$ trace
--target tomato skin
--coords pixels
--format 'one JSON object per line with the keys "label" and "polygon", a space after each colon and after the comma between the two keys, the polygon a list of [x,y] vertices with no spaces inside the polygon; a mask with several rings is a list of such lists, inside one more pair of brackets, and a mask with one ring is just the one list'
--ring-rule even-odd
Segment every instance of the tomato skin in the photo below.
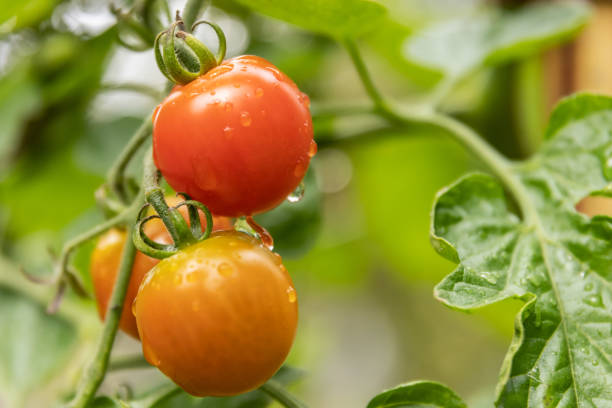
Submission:
{"label": "tomato skin", "polygon": [[212,234],[210,238],[161,261],[144,280],[134,304],[134,310],[141,338],[145,358],[190,394],[197,396],[229,396],[252,390],[265,382],[280,368],[292,345],[297,325],[297,298],[292,282],[278,255],[274,254],[253,238],[241,232],[225,231]]}
{"label": "tomato skin", "polygon": [[235,217],[263,212],[280,204],[300,183],[316,150],[308,99],[289,78],[266,60],[253,56],[241,56],[226,61],[195,80],[183,86],[177,86],[157,108],[153,118],[153,150],[155,163],[171,186],[177,191],[182,191],[208,206],[214,214]]}
{"label": "tomato skin", "polygon": [[[102,235],[98,240],[91,257],[90,270],[98,312],[101,320],[105,319],[109,301],[114,287],[127,234],[124,230],[113,228]],[[132,313],[131,307],[144,276],[160,261],[137,251],[135,256],[130,279],[119,324],[120,329],[129,335],[137,339],[139,338],[136,321]],[[154,219],[145,225],[145,233],[154,240],[161,243],[172,243],[172,239],[160,220]],[[213,230],[232,229],[231,220],[225,217],[213,217]],[[181,202],[177,197],[166,197],[168,204],[173,206]],[[187,208],[183,206],[178,209],[187,220]],[[202,214],[200,214],[202,225],[206,222]]]}

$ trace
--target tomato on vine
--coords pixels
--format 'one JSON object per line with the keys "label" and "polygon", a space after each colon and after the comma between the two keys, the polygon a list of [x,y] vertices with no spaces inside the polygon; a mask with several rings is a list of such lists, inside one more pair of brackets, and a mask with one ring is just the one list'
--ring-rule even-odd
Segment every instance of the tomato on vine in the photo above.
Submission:
{"label": "tomato on vine", "polygon": [[[116,278],[127,233],[123,230],[113,227],[99,238],[91,257],[90,270],[98,312],[102,320],[104,320]],[[134,338],[138,338],[138,332],[135,319],[131,310],[131,306],[144,277],[159,261],[140,252],[136,252],[128,288],[125,299],[120,322],[120,329]],[[149,237],[158,243],[170,243],[171,239],[161,220],[153,220],[144,227]],[[232,228],[231,221],[226,217],[214,217],[213,230],[224,230]],[[165,197],[168,204],[172,206],[177,204],[181,201],[175,197]],[[179,211],[187,220],[187,207],[180,207]],[[205,221],[202,216],[201,221],[203,226]]]}
{"label": "tomato on vine", "polygon": [[278,255],[274,254],[253,237],[238,231],[214,232],[209,238],[180,250],[175,254],[161,261],[144,279],[134,303],[134,311],[145,357],[152,365],[157,367],[186,391],[197,396],[224,396],[242,393],[262,385],[278,370],[290,350],[296,330],[298,313],[296,293],[291,280]]}
{"label": "tomato on vine", "polygon": [[177,85],[167,98],[156,109],[153,119],[153,148],[155,163],[169,184],[177,191],[183,191],[204,204],[215,214],[234,217],[259,213],[277,206],[299,185],[316,150],[308,99],[286,75],[265,59],[254,56],[240,56],[226,61],[185,85]]}

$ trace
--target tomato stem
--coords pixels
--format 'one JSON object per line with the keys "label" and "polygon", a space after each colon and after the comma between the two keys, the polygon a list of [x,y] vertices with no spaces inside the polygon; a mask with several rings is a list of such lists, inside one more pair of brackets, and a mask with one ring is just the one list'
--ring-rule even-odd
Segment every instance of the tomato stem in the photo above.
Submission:
{"label": "tomato stem", "polygon": [[[85,408],[90,402],[105,376],[112,347],[117,331],[130,278],[136,250],[131,237],[132,229],[128,228],[128,239],[126,239],[120,264],[118,274],[111,297],[105,319],[103,331],[98,344],[96,354],[85,371],[75,396],[68,406],[72,408]],[[136,199],[129,210],[130,218],[135,218],[142,199],[142,198]]]}
{"label": "tomato stem", "polygon": [[274,399],[282,405],[287,408],[307,408],[307,406],[293,395],[286,390],[281,384],[274,380],[270,380],[260,387],[261,392],[262,391]]}
{"label": "tomato stem", "polygon": [[107,180],[110,190],[125,204],[129,204],[130,198],[126,189],[126,183],[125,172],[129,164],[139,149],[152,133],[152,122],[151,115],[146,115],[141,124],[123,150],[110,168],[107,174]]}

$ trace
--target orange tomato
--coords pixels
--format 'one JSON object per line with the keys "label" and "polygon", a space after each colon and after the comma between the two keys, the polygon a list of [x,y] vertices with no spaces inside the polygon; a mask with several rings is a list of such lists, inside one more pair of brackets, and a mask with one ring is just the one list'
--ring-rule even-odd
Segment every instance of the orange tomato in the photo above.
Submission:
{"label": "orange tomato", "polygon": [[227,396],[246,392],[263,384],[279,369],[291,348],[296,330],[298,313],[296,293],[291,280],[278,255],[273,253],[247,234],[235,231],[214,232],[210,238],[186,248],[160,262],[144,279],[134,303],[134,310],[145,358],[190,394],[197,396]]}

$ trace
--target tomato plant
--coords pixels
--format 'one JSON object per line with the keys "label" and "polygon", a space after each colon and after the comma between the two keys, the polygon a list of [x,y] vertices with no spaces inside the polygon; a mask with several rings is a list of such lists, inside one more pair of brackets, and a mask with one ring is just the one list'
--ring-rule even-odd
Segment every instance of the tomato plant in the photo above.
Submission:
{"label": "tomato plant", "polygon": [[[458,2],[343,0],[236,0],[232,2],[187,0],[178,11],[175,2],[135,0],[111,6],[112,19],[103,33],[87,25],[88,6],[76,1],[40,1],[0,9],[0,80],[0,164],[6,172],[0,180],[0,407],[36,406],[164,408],[179,407],[263,408],[273,403],[287,408],[314,406],[421,407],[472,408],[601,407],[612,405],[612,257],[612,96],[580,92],[570,96],[560,94],[580,86],[585,76],[605,82],[607,44],[593,52],[603,35],[594,26],[611,24],[602,2]],[[452,309],[476,313],[461,319],[424,301],[422,288],[433,289],[435,299]],[[126,50],[140,52],[139,84],[120,80],[132,66]],[[569,49],[544,51],[579,34],[593,12],[595,23]],[[128,98],[104,99],[118,92],[147,95],[147,114]],[[63,240],[61,251],[49,260],[42,248]],[[410,380],[419,375],[443,380],[458,391],[436,381]],[[560,99],[547,122],[545,104]],[[217,36],[216,53],[209,48],[210,32]],[[148,369],[147,373],[115,373],[134,368]],[[141,343],[121,339],[120,329]],[[146,77],[152,70],[164,83]],[[425,251],[427,228],[432,251]]]}

